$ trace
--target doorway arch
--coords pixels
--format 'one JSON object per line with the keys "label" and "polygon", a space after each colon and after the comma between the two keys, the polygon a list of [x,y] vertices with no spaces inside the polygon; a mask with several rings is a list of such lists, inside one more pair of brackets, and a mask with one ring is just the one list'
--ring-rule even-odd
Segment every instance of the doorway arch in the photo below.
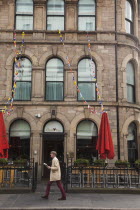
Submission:
{"label": "doorway arch", "polygon": [[[64,127],[62,123],[60,121],[56,120],[51,120],[46,123],[45,124],[43,130],[43,143],[42,152],[43,156],[42,158],[43,162],[48,163],[46,164],[51,165],[51,161],[50,154],[51,151],[55,151],[57,152],[57,156],[60,162],[64,162]],[[49,176],[49,171],[44,166],[43,174],[43,178],[48,178]]]}

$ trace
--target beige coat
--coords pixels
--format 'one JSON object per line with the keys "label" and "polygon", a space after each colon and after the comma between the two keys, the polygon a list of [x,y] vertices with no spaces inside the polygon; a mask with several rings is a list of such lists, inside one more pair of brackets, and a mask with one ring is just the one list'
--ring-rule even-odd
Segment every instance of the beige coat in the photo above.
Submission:
{"label": "beige coat", "polygon": [[52,163],[50,175],[50,181],[56,181],[61,180],[61,173],[59,161],[55,156],[52,161]]}

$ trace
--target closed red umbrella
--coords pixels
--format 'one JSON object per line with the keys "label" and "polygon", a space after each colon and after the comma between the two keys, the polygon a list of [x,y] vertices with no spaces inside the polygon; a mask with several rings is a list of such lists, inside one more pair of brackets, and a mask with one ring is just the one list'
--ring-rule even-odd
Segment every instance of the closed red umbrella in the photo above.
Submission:
{"label": "closed red umbrella", "polygon": [[9,145],[7,136],[6,131],[5,125],[2,112],[0,112],[0,158],[8,158],[8,153]]}
{"label": "closed red umbrella", "polygon": [[111,133],[109,121],[107,113],[104,112],[102,115],[100,127],[98,137],[96,148],[96,150],[98,150],[101,159],[107,159],[105,158],[112,159],[113,159],[115,155],[114,151],[114,147]]}

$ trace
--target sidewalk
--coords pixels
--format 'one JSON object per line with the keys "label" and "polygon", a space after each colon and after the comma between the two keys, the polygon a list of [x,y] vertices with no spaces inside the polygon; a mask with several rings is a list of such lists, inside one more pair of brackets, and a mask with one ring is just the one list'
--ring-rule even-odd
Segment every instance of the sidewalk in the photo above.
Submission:
{"label": "sidewalk", "polygon": [[15,209],[23,210],[21,209],[39,210],[37,209],[46,210],[70,210],[68,209],[75,210],[80,210],[80,209],[84,210],[103,209],[101,210],[108,209],[132,209],[138,209],[140,210],[140,195],[128,194],[103,194],[81,193],[82,194],[75,193],[71,193],[67,195],[67,200],[65,201],[58,201],[57,199],[61,196],[58,190],[55,186],[53,186],[51,191],[49,200],[45,200],[41,198],[41,194],[42,196],[44,194],[45,186],[39,186],[37,191],[35,193],[23,194],[1,194],[0,197],[0,209],[6,210],[7,209],[12,209],[17,210]]}

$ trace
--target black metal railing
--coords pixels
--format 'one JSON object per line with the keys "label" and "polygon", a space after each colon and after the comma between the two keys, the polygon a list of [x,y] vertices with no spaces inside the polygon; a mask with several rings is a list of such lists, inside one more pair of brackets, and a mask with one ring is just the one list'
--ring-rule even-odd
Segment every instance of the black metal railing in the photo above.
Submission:
{"label": "black metal railing", "polygon": [[140,168],[133,166],[132,166],[128,168],[120,168],[108,166],[106,167],[99,167],[91,166],[87,167],[77,166],[69,166],[66,171],[67,177],[66,184],[67,182],[67,188],[115,188],[140,188]]}
{"label": "black metal railing", "polygon": [[36,190],[37,182],[37,163],[34,163],[34,159],[32,159],[24,163],[14,164],[0,165],[0,189],[9,189],[13,188],[17,189],[20,188],[20,189],[24,188],[28,188],[34,191]]}

